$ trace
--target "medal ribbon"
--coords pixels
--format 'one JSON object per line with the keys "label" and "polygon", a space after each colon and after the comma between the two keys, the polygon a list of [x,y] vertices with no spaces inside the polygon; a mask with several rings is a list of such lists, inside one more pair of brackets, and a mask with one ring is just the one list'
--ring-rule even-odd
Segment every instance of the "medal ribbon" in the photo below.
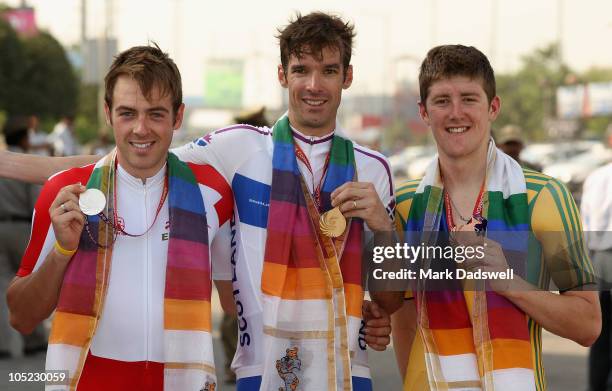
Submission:
{"label": "medal ribbon", "polygon": [[[485,184],[483,181],[472,212],[472,218],[476,217],[481,219],[482,215],[483,201],[484,188]],[[452,215],[452,205],[450,201],[450,197],[447,191],[444,191],[444,202],[446,211],[446,215],[448,227],[452,230],[456,226]]]}
{"label": "medal ribbon", "polygon": [[322,174],[318,184],[316,187],[314,186],[315,176],[314,172],[311,166],[307,157],[297,142],[294,142],[294,147],[297,159],[299,159],[306,167],[312,176],[313,193],[314,197],[314,201],[317,207],[317,210],[321,211],[321,190],[329,165],[331,153],[331,149],[327,154],[324,165]]}
{"label": "medal ribbon", "polygon": [[[139,234],[130,234],[124,230],[124,224],[120,223],[123,219],[117,214],[117,187],[116,183],[117,179],[117,175],[114,175],[114,182],[115,184],[113,190],[113,220],[112,227],[120,233],[127,236],[132,237],[138,237],[144,235],[149,232],[154,225],[157,219],[162,208],[166,198],[168,194],[168,169],[166,169],[164,180],[164,185],[160,199],[153,222],[151,224],[143,233]],[[117,162],[115,159],[115,173],[117,168]]]}

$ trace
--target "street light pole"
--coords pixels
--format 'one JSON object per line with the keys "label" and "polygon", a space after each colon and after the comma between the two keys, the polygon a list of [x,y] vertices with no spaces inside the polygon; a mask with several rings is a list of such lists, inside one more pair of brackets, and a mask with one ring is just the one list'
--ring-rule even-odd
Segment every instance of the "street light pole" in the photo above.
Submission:
{"label": "street light pole", "polygon": [[557,48],[558,50],[560,63],[563,63],[564,50],[563,49],[564,24],[564,0],[557,0]]}

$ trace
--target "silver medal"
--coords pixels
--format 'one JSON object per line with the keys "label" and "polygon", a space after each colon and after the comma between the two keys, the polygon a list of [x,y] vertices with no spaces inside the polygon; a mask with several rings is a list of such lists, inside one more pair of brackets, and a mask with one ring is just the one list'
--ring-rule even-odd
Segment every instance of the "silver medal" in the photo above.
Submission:
{"label": "silver medal", "polygon": [[93,189],[88,189],[80,195],[79,200],[79,206],[82,212],[87,215],[92,216],[99,214],[104,208],[106,204],[106,197],[100,190],[91,188]]}

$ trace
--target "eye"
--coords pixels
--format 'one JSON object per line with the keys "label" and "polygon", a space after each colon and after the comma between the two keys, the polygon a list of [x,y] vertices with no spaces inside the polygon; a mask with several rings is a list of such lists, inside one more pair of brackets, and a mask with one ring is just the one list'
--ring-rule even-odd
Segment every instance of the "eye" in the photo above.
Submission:
{"label": "eye", "polygon": [[433,103],[437,105],[443,105],[448,104],[449,100],[448,98],[436,98]]}
{"label": "eye", "polygon": [[327,68],[329,69],[325,69],[324,73],[330,75],[334,75],[338,73],[338,70],[334,68]]}
{"label": "eye", "polygon": [[163,119],[165,117],[163,113],[159,112],[154,112],[150,114],[153,119]]}
{"label": "eye", "polygon": [[134,113],[129,111],[119,112],[119,116],[123,118],[128,118],[133,117]]}

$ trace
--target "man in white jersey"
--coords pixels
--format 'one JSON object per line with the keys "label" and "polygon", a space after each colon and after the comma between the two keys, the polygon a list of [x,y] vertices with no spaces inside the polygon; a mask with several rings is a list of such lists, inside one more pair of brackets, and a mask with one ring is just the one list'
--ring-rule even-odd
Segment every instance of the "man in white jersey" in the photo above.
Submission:
{"label": "man in white jersey", "polygon": [[[337,253],[334,266],[340,265],[345,289],[337,289],[324,300],[311,299],[321,292],[301,285],[283,275],[282,279],[274,280],[274,273],[268,273],[266,254],[273,252],[273,245],[267,240],[270,233],[278,234],[269,224],[277,224],[279,219],[269,218],[270,207],[286,191],[292,195],[293,189],[278,189],[275,201],[274,175],[282,170],[275,166],[275,149],[283,149],[270,128],[238,125],[220,130],[173,151],[184,161],[213,165],[232,186],[235,200],[234,217],[230,222],[232,281],[225,284],[219,293],[233,296],[238,314],[239,344],[232,366],[238,377],[237,390],[304,389],[344,389],[367,390],[372,389],[366,355],[366,341],[376,349],[383,349],[389,341],[388,316],[368,303],[364,306],[368,325],[361,322],[360,302],[363,297],[360,269]],[[350,143],[346,151],[351,157],[345,166],[332,152],[332,144],[348,145],[336,123],[336,115],[343,89],[349,88],[352,82],[351,59],[353,26],[338,18],[321,13],[314,13],[304,16],[299,16],[280,32],[281,64],[278,68],[278,80],[289,92],[289,111],[276,124],[283,125],[293,146],[287,151],[306,190],[298,204],[311,201],[325,206],[318,213],[337,206],[345,218],[362,224],[366,234],[392,231],[391,218],[395,204],[389,163],[381,154]],[[20,170],[21,179],[33,179],[28,169],[21,165],[19,156],[5,155],[4,166]],[[355,175],[336,186],[325,187],[339,177],[339,166],[353,168]],[[328,305],[333,316],[326,319],[333,325],[313,321],[315,312]],[[313,223],[306,234],[306,243],[319,251],[321,237],[309,237],[318,225]],[[279,296],[271,295],[263,285],[263,279],[284,290]],[[343,253],[360,254],[363,245],[354,245],[350,244]],[[331,338],[325,342],[330,349],[320,354],[321,334]],[[270,304],[285,308],[295,305],[296,312],[270,310]],[[294,228],[289,238],[300,238],[304,232]],[[55,160],[46,162],[50,167],[63,161]],[[290,252],[292,256],[301,257],[300,251]],[[301,151],[297,160],[293,149]],[[10,174],[0,167],[0,175]],[[36,164],[30,159],[28,166]]]}
{"label": "man in white jersey", "polygon": [[[213,240],[232,213],[231,188],[211,166],[187,165],[168,152],[174,130],[181,126],[184,111],[180,74],[173,61],[155,45],[132,48],[118,55],[105,79],[105,109],[107,120],[113,128],[117,149],[96,163],[58,173],[46,183],[37,202],[31,238],[20,268],[7,293],[12,325],[22,333],[28,333],[55,310],[47,355],[46,369],[68,371],[67,379],[59,389],[97,390],[101,385],[112,390],[213,389],[216,383],[210,329],[211,251],[228,249],[228,242],[218,246]],[[102,189],[107,204],[84,206],[104,208],[102,212],[81,210],[84,187]]]}
{"label": "man in white jersey", "polygon": [[[231,222],[232,237],[233,293],[237,307],[239,322],[239,345],[233,363],[238,379],[237,384],[238,390],[277,389],[283,385],[281,371],[274,368],[275,361],[286,359],[290,353],[299,356],[301,368],[292,372],[291,379],[294,375],[300,378],[298,389],[304,384],[305,389],[329,389],[326,372],[310,373],[309,366],[314,367],[314,360],[326,361],[324,357],[309,356],[305,342],[295,354],[290,341],[278,353],[274,349],[275,344],[266,342],[275,332],[270,331],[274,322],[266,313],[267,302],[275,299],[262,290],[262,279],[266,272],[267,238],[274,228],[269,226],[274,223],[269,215],[274,196],[274,175],[277,143],[270,128],[236,125],[217,131],[175,151],[183,160],[213,164],[232,186],[235,200],[235,217]],[[282,86],[288,89],[289,99],[288,121],[296,152],[302,155],[296,161],[304,183],[313,198],[325,190],[324,182],[331,172],[329,157],[334,137],[342,133],[336,123],[336,115],[343,89],[350,87],[352,80],[352,67],[350,63],[353,27],[339,18],[320,13],[313,13],[305,16],[299,16],[279,32],[282,64],[278,68],[278,79]],[[357,180],[338,187],[330,194],[332,206],[338,206],[346,218],[357,217],[365,221],[367,231],[383,231],[391,229],[391,221],[388,215],[394,208],[393,186],[388,162],[382,155],[354,144],[353,148]],[[371,388],[365,352],[365,329],[349,320],[348,342],[351,353],[351,383],[341,381],[339,368],[334,384],[337,388],[362,390]],[[288,332],[285,328],[275,334],[287,333],[289,339],[298,337]],[[291,316],[306,319],[309,315],[292,313]],[[286,118],[282,117],[275,126],[274,133]],[[282,312],[275,315],[280,319],[285,316]],[[303,300],[301,304],[308,306],[310,302]]]}

